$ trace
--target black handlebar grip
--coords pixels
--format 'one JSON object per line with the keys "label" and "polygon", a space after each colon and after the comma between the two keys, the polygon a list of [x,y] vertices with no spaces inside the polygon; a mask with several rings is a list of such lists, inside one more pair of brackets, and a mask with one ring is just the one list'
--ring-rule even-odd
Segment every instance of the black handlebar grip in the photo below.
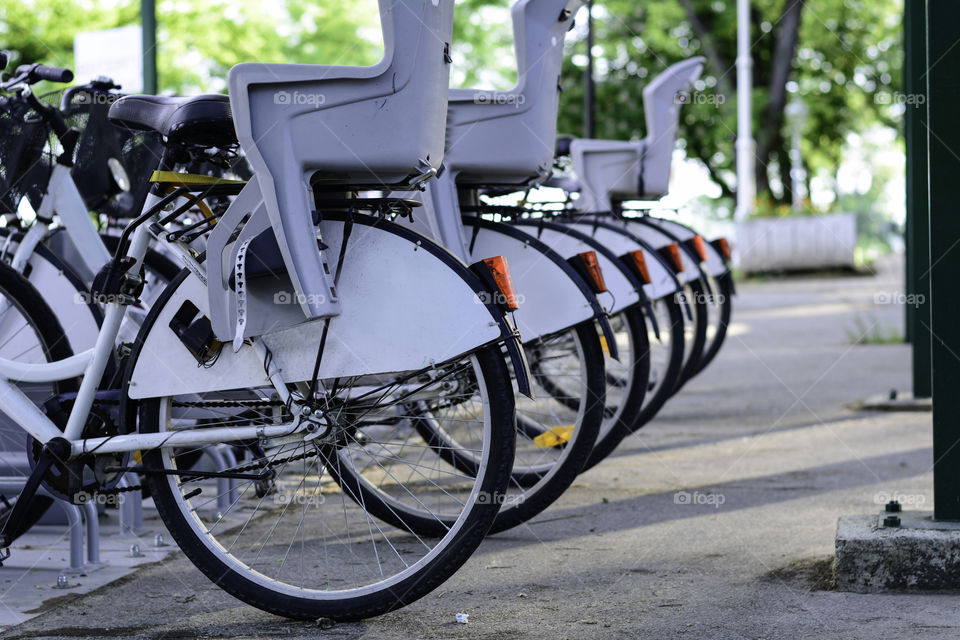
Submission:
{"label": "black handlebar grip", "polygon": [[64,83],[71,82],[75,76],[72,71],[64,68],[41,65],[37,65],[33,70],[32,75],[39,80],[45,80],[53,82]]}
{"label": "black handlebar grip", "polygon": [[4,51],[0,51],[0,71],[6,68],[8,61],[8,54]]}

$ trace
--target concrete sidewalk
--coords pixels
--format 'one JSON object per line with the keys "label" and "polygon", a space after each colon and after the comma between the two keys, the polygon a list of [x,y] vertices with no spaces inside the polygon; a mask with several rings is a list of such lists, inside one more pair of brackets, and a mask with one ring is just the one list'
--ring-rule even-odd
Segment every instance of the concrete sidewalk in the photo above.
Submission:
{"label": "concrete sidewalk", "polygon": [[[659,419],[628,440],[611,458],[584,475],[558,503],[527,526],[490,538],[456,576],[431,595],[403,610],[368,621],[321,630],[318,625],[280,620],[239,603],[212,586],[179,554],[116,583],[57,606],[0,636],[4,638],[346,637],[580,638],[584,637],[797,638],[956,638],[960,629],[957,593],[861,595],[832,591],[829,571],[837,520],[842,515],[878,511],[891,494],[931,508],[931,427],[929,413],[868,413],[851,408],[861,398],[895,389],[909,391],[909,349],[902,345],[852,344],[863,335],[874,338],[902,330],[903,307],[893,303],[902,292],[900,265],[892,261],[875,277],[770,280],[740,286],[730,339],[714,364],[667,405]],[[458,611],[470,614],[467,625],[453,623]]]}

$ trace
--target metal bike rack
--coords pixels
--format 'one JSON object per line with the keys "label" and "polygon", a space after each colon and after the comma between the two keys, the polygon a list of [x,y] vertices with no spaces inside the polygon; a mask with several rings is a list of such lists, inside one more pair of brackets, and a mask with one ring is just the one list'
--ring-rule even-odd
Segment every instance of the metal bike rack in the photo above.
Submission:
{"label": "metal bike rack", "polygon": [[83,511],[85,513],[87,540],[87,561],[91,564],[101,564],[99,542],[99,522],[96,504],[92,502],[88,502],[83,505]]}
{"label": "metal bike rack", "polygon": [[[73,574],[83,572],[86,567],[84,560],[84,516],[86,520],[87,560],[90,564],[100,564],[100,547],[99,524],[97,514],[96,505],[92,503],[85,504],[83,510],[78,506],[58,499],[54,501],[62,508],[67,520],[67,527],[70,538],[70,566],[63,572]],[[17,476],[0,477],[0,491],[20,492],[24,484],[25,478]],[[55,497],[41,486],[37,494]]]}
{"label": "metal bike rack", "polygon": [[[236,501],[236,480],[232,478],[217,478],[217,507],[220,512],[225,513]],[[215,447],[208,447],[203,450],[204,454],[210,457],[212,463],[217,470],[223,470],[236,465],[236,457],[227,445]]]}
{"label": "metal bike rack", "polygon": [[[142,497],[140,491],[126,491],[118,495],[123,496],[123,501],[118,505],[120,536],[132,535],[137,537],[145,533],[143,522]],[[139,477],[133,473],[128,473],[118,482],[117,487],[125,489],[140,484]]]}

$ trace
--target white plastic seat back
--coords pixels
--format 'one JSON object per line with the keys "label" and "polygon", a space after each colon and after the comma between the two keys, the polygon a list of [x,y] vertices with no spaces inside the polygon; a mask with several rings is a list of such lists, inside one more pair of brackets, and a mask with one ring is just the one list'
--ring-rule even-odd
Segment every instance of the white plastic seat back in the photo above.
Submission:
{"label": "white plastic seat back", "polygon": [[477,184],[521,184],[547,175],[552,165],[556,132],[560,73],[562,64],[564,38],[584,0],[518,0],[511,9],[519,81],[513,89],[506,91],[450,89],[445,165],[458,175],[458,182]]}
{"label": "white plastic seat back", "polygon": [[640,179],[640,199],[658,200],[668,192],[672,157],[676,141],[680,108],[686,101],[678,99],[701,74],[704,61],[703,57],[696,57],[672,65],[654,79],[643,91],[647,136],[643,141],[643,156]]}
{"label": "white plastic seat back", "polygon": [[668,192],[673,152],[676,142],[680,108],[686,101],[679,98],[701,74],[704,58],[697,57],[672,65],[653,80],[643,91],[647,137],[638,142],[591,139],[576,139],[571,142],[570,149],[574,170],[581,183],[580,197],[574,204],[578,210],[590,212],[610,211],[612,201],[632,199],[658,200]]}
{"label": "white plastic seat back", "polygon": [[570,151],[573,167],[580,184],[579,198],[574,203],[575,208],[584,212],[605,212],[611,210],[611,199],[637,197],[643,154],[643,142],[591,139],[574,139],[570,145]]}
{"label": "white plastic seat back", "polygon": [[[379,0],[384,46],[384,59],[370,67],[259,63],[243,63],[232,68],[228,77],[231,107],[239,141],[255,174],[249,185],[245,211],[226,216],[232,229],[245,227],[236,244],[271,226],[306,319],[338,314],[337,295],[317,243],[318,235],[311,216],[314,206],[311,183],[345,191],[360,187],[381,188],[402,184],[438,169],[442,163],[449,77],[449,44],[452,36],[453,0]],[[216,270],[226,284],[230,268]],[[227,245],[225,239],[218,236],[217,250]],[[224,255],[225,267],[233,264],[236,248],[228,261]]]}

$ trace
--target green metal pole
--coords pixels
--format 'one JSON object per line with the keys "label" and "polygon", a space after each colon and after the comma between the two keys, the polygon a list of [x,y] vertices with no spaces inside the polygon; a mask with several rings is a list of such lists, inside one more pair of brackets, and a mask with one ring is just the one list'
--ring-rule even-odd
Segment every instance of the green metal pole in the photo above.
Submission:
{"label": "green metal pole", "polygon": [[930,293],[932,352],[934,517],[939,520],[960,520],[960,394],[956,390],[960,379],[960,264],[960,180],[960,121],[957,117],[957,106],[960,102],[960,46],[960,4],[955,0],[926,0],[927,47],[928,165],[929,185]]}
{"label": "green metal pole", "polygon": [[142,60],[143,92],[147,94],[156,94],[158,89],[157,76],[156,33],[156,23],[155,0],[141,0],[142,49]]}
{"label": "green metal pole", "polygon": [[906,292],[909,296],[906,305],[906,338],[912,345],[912,359],[913,393],[916,398],[929,398],[931,394],[931,341],[929,329],[930,322],[929,255],[929,228],[927,158],[926,41],[926,9],[923,2],[908,0],[905,4],[904,35],[905,58],[904,63],[904,92],[906,97],[905,136],[907,154],[906,177],[907,190],[906,249]]}

